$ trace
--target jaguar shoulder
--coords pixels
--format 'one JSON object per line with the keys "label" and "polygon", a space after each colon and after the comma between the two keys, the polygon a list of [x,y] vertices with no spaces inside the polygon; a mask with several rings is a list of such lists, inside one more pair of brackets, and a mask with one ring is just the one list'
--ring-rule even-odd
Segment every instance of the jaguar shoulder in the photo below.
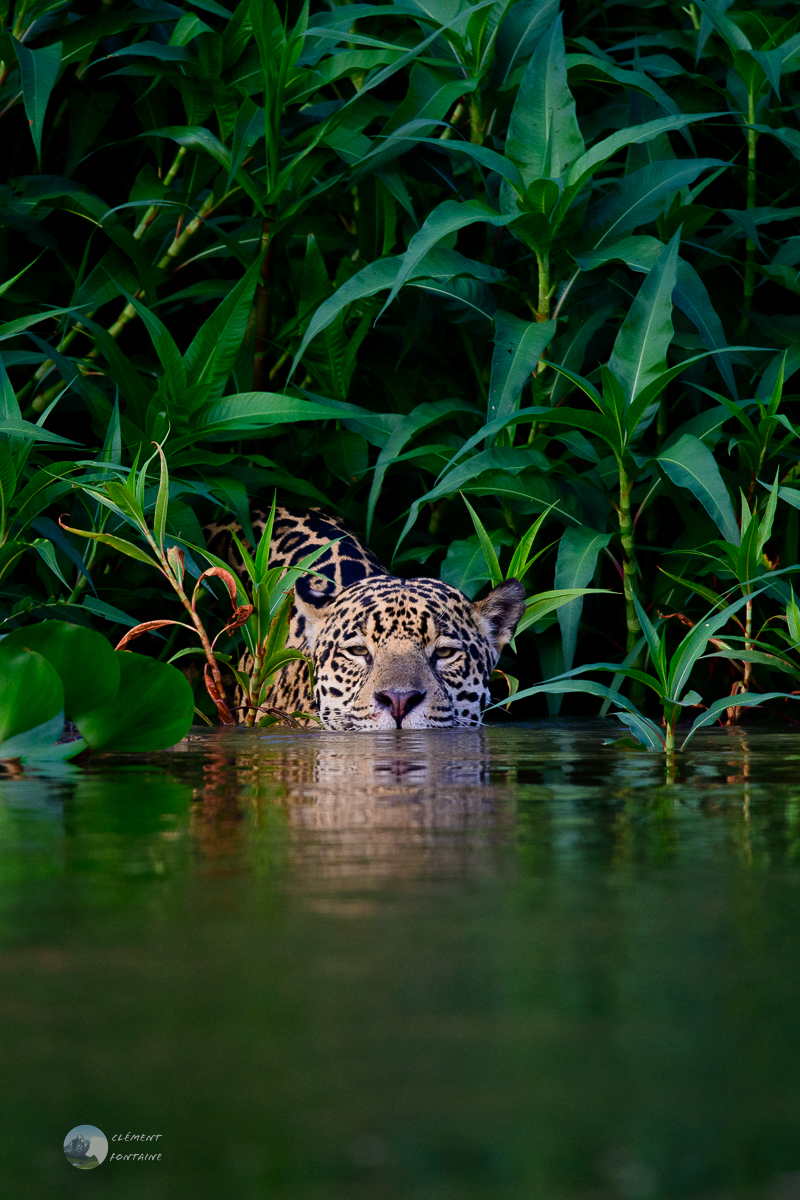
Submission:
{"label": "jaguar shoulder", "polygon": [[[278,677],[264,705],[318,713],[325,727],[332,730],[364,730],[467,727],[479,726],[489,699],[489,679],[504,645],[511,639],[524,609],[524,590],[518,580],[506,580],[480,601],[472,602],[454,587],[432,578],[400,579],[387,572],[372,552],[337,518],[316,510],[299,513],[282,507],[276,511],[269,565],[294,566],[316,547],[336,540],[314,564],[318,575],[303,576],[295,590],[288,643],[312,657],[315,685],[312,697],[304,663],[290,663]],[[238,524],[207,526],[208,547],[244,579],[244,565],[230,534]],[[254,532],[263,530],[267,514],[257,510],[252,513]]]}

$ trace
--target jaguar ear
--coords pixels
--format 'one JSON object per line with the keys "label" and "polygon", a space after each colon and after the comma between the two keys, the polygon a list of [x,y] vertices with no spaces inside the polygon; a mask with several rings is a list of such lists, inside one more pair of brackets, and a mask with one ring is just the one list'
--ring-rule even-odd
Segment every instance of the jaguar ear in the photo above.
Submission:
{"label": "jaguar ear", "polygon": [[525,593],[522,585],[517,579],[508,579],[496,587],[484,598],[474,604],[479,626],[486,636],[490,638],[498,654],[512,638],[525,607]]}

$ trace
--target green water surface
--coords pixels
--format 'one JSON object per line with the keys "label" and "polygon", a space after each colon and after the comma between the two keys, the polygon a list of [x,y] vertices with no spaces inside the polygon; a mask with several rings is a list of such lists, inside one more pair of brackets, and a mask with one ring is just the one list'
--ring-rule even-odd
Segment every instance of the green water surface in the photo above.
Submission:
{"label": "green water surface", "polygon": [[[605,748],[606,724],[565,721],[461,731],[343,734],[213,730],[194,733],[176,750],[147,756],[98,756],[87,769],[69,765],[0,779],[0,1193],[15,1200],[86,1197],[155,1200],[678,1200],[798,1200],[800,1196],[800,733],[795,729],[710,730],[699,735],[670,777],[660,756]],[[81,1122],[99,1126],[109,1139],[109,1158],[93,1172],[78,1172],[63,1158],[62,1139]],[[158,1150],[161,1161],[111,1160],[111,1153]],[[131,1133],[162,1136],[147,1143],[111,1139]]]}

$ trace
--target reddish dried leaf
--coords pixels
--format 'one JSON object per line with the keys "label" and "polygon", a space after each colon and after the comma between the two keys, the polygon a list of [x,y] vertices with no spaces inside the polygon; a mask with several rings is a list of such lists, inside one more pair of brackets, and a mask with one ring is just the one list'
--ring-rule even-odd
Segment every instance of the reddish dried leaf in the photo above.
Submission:
{"label": "reddish dried leaf", "polygon": [[128,643],[142,634],[151,630],[167,626],[183,624],[181,622],[170,620],[156,620],[142,623],[129,630],[114,649],[119,650],[124,650]]}
{"label": "reddish dried leaf", "polygon": [[229,570],[214,566],[204,570],[198,579],[195,589],[195,596],[200,585],[206,576],[215,576],[221,578],[227,587],[234,612],[237,608],[237,586],[235,578]]}
{"label": "reddish dried leaf", "polygon": [[230,633],[241,627],[250,617],[254,611],[254,605],[244,605],[237,608],[236,609],[231,620],[225,627],[225,632]]}
{"label": "reddish dried leaf", "polygon": [[210,666],[207,663],[204,670],[204,680],[207,691],[212,701],[216,706],[221,723],[233,725],[235,721],[225,700],[217,687],[210,670]]}

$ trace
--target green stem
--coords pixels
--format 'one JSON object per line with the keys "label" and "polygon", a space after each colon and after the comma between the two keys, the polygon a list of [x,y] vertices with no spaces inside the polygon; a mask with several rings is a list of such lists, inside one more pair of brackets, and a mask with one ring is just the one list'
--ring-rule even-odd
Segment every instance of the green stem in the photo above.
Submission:
{"label": "green stem", "polygon": [[273,281],[272,226],[271,214],[264,218],[262,225],[261,248],[263,256],[259,283],[256,288],[254,300],[254,347],[253,390],[258,391],[268,390],[269,376],[266,359],[269,343],[272,285]]}
{"label": "green stem", "polygon": [[[753,648],[752,641],[752,630],[753,604],[752,600],[748,600],[745,609],[745,650],[750,652]],[[742,690],[748,692],[752,673],[752,668],[753,664],[750,662],[744,662],[743,667]],[[734,711],[734,723],[738,724],[741,717],[742,706],[737,706]]]}
{"label": "green stem", "polygon": [[549,251],[540,252],[536,251],[538,282],[538,300],[535,318],[537,322],[543,322],[550,319],[550,303],[554,290],[550,283],[550,274]]}
{"label": "green stem", "polygon": [[675,746],[674,723],[670,722],[666,725],[665,736],[665,751],[668,756],[674,755]]}
{"label": "green stem", "polygon": [[450,122],[440,135],[440,140],[449,140],[453,137],[464,114],[465,108],[463,101],[459,101],[456,105],[450,117]]}
{"label": "green stem", "polygon": [[[634,602],[635,582],[638,570],[631,513],[631,495],[634,481],[628,475],[621,461],[619,461],[619,476],[620,498],[618,510],[623,562],[623,580],[626,614],[627,642],[627,653],[631,652],[642,633]],[[631,690],[631,697],[637,706],[642,706],[645,697],[644,685],[633,680]],[[641,664],[641,655],[631,665],[637,669]]]}
{"label": "green stem", "polygon": [[[746,244],[746,254],[743,289],[743,311],[741,320],[737,329],[737,335],[741,336],[746,330],[749,324],[755,283],[755,244],[748,238]],[[758,134],[756,130],[747,128],[747,160],[748,164],[746,206],[748,210],[754,208],[756,201],[756,182],[757,178],[756,153]],[[752,126],[755,121],[755,97],[751,90],[748,94],[748,125]]]}
{"label": "green stem", "polygon": [[474,92],[470,94],[469,103],[470,129],[470,141],[476,145],[482,145],[484,136],[484,123],[482,115],[480,92]]}
{"label": "green stem", "polygon": [[[152,223],[161,208],[157,205],[150,205],[133,234],[134,239],[140,240]],[[186,147],[180,146],[172,164],[168,171],[164,181],[165,188],[169,188],[187,152]]]}

